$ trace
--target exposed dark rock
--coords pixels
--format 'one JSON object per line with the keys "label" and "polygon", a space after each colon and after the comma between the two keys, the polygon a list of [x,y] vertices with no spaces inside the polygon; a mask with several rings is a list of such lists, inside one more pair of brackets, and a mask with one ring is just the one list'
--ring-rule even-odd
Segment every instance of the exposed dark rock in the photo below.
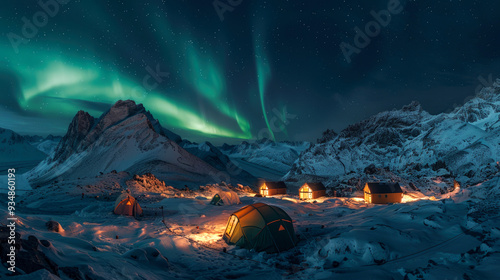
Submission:
{"label": "exposed dark rock", "polygon": [[331,141],[332,139],[338,135],[335,131],[331,129],[326,129],[328,130],[324,131],[322,137],[317,140],[317,143],[325,143]]}
{"label": "exposed dark rock", "polygon": [[446,167],[447,167],[445,162],[441,160],[438,160],[438,161],[431,165],[432,170],[436,171],[443,168],[446,169]]}
{"label": "exposed dark rock", "polygon": [[48,248],[49,247],[52,245],[50,241],[46,240],[40,240],[40,242],[43,246]]}
{"label": "exposed dark rock", "polygon": [[414,166],[414,170],[419,171],[423,170],[422,169],[422,165],[419,163],[418,163]]}
{"label": "exposed dark rock", "polygon": [[19,250],[16,254],[16,266],[18,267],[28,274],[41,269],[45,269],[55,275],[59,276],[58,269],[58,265],[47,257],[44,253],[38,250],[40,242],[35,236],[29,236],[27,240],[21,239],[21,248],[24,250]]}
{"label": "exposed dark rock", "polygon": [[470,178],[474,177],[475,173],[473,170],[469,170],[468,172],[463,175],[467,177]]}
{"label": "exposed dark rock", "polygon": [[55,232],[61,232],[63,230],[61,225],[58,222],[54,221],[50,220],[52,221],[45,222],[47,223],[45,224],[48,230]]}
{"label": "exposed dark rock", "polygon": [[377,173],[378,169],[376,168],[374,164],[371,164],[364,169],[364,173],[370,175]]}
{"label": "exposed dark rock", "polygon": [[86,136],[93,126],[96,119],[86,112],[80,110],[73,119],[69,126],[68,130],[66,134],[62,139],[56,148],[54,156],[51,159],[51,161],[56,161],[54,160],[62,161],[66,159],[75,151],[76,151],[80,143]]}
{"label": "exposed dark rock", "polygon": [[71,279],[78,280],[83,280],[87,279],[83,274],[78,267],[60,267],[60,270],[67,276]]}

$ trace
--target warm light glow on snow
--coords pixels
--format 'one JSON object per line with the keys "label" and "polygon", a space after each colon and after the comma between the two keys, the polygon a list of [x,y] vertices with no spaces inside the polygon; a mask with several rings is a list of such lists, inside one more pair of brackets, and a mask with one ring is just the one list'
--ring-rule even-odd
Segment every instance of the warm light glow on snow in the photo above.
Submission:
{"label": "warm light glow on snow", "polygon": [[407,194],[408,195],[403,195],[403,197],[401,203],[405,203],[417,201],[423,199],[429,199],[426,197],[417,197],[411,196]]}
{"label": "warm light glow on snow", "polygon": [[437,178],[432,179],[433,182],[437,184],[439,184],[443,182],[441,178],[439,177]]}
{"label": "warm light glow on snow", "polygon": [[220,233],[202,233],[198,234],[193,234],[185,236],[197,242],[204,243],[212,244],[218,241],[222,238]]}
{"label": "warm light glow on snow", "polygon": [[283,200],[287,200],[292,202],[295,203],[296,203],[300,202],[296,199],[288,197],[282,197]]}
{"label": "warm light glow on snow", "polygon": [[402,199],[402,203],[415,202],[413,201],[423,200],[440,201],[438,200],[450,198],[454,196],[460,192],[460,187],[458,184],[452,192],[443,194],[436,197],[437,196],[426,196],[421,193],[417,192],[413,192],[405,194]]}

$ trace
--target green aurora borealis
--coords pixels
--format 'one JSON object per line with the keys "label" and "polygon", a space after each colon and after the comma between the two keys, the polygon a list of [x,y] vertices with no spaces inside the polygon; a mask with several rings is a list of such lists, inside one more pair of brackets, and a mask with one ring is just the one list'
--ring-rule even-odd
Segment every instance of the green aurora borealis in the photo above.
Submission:
{"label": "green aurora borealis", "polygon": [[[18,52],[12,47],[8,34],[22,34],[24,19],[30,21],[43,10],[37,1],[5,1],[0,12],[0,90],[1,94],[0,127],[13,130],[24,135],[63,135],[76,112],[82,109],[97,118],[119,99],[130,99],[143,104],[164,127],[191,141],[202,142],[208,140],[216,144],[233,143],[265,137],[277,140],[316,141],[327,128],[338,132],[350,125],[383,111],[399,108],[415,100],[422,104],[423,109],[433,114],[449,111],[469,98],[482,83],[477,77],[500,77],[500,41],[496,35],[500,29],[497,12],[500,2],[486,1],[462,1],[456,5],[437,1],[400,1],[404,8],[359,54],[353,55],[351,64],[347,62],[339,45],[343,42],[354,43],[357,27],[363,29],[373,18],[371,11],[379,11],[387,6],[387,1],[364,0],[355,2],[337,1],[244,1],[226,12],[222,22],[211,1],[146,0],[142,1],[102,0],[69,0],[27,40],[17,46]],[[282,116],[284,112],[297,117],[285,123]]]}
{"label": "green aurora borealis", "polygon": [[[81,101],[86,101],[95,103],[112,104],[120,99],[132,99],[143,104],[148,109],[167,127],[191,130],[208,135],[247,139],[252,137],[248,121],[226,102],[222,102],[224,91],[224,78],[217,67],[200,59],[194,51],[188,54],[190,62],[200,69],[199,73],[192,71],[192,84],[199,94],[222,113],[236,122],[240,129],[231,129],[208,121],[190,104],[184,104],[160,92],[154,90],[150,91],[116,71],[106,71],[103,67],[85,59],[69,58],[56,54],[49,56],[45,53],[46,60],[39,60],[36,51],[31,50],[16,57],[16,63],[9,65],[10,71],[14,70],[21,82],[21,93],[18,97],[18,102],[22,109],[29,112],[46,115],[54,115],[60,118],[71,118],[79,110],[83,109]],[[103,111],[93,108],[84,108],[97,117]]]}
{"label": "green aurora borealis", "polygon": [[[6,71],[15,76],[20,90],[15,94],[20,111],[28,115],[40,116],[70,120],[78,110],[88,111],[91,115],[98,116],[108,107],[118,100],[130,99],[143,104],[167,128],[176,131],[186,131],[208,137],[223,137],[241,139],[250,139],[256,137],[249,120],[239,109],[233,95],[228,93],[224,55],[217,54],[198,43],[195,36],[180,28],[175,29],[166,17],[150,17],[143,19],[155,26],[158,36],[154,42],[162,56],[163,63],[151,64],[135,61],[139,70],[135,77],[95,54],[85,57],[79,56],[78,52],[69,52],[62,48],[45,47],[34,42],[19,46],[19,53],[15,53],[9,45],[3,45],[1,50],[5,61],[2,71]],[[255,58],[257,77],[249,77],[250,85],[252,80],[258,80],[258,87],[250,86],[242,92],[260,91],[257,95],[263,111],[265,110],[265,85],[270,71],[257,47]],[[162,71],[168,72],[168,77],[160,77],[161,81],[156,80],[145,67],[155,70],[157,66]],[[262,114],[265,124],[255,125],[256,127],[269,126],[266,114]],[[116,33],[121,34],[117,26],[113,26]],[[106,16],[98,12],[95,16]],[[258,47],[260,42],[254,42]],[[175,85],[170,85],[173,80]]]}

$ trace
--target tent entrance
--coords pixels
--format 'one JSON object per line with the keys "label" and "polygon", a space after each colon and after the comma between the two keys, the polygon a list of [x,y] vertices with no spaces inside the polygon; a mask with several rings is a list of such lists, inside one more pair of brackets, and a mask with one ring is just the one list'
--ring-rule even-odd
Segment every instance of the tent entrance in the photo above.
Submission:
{"label": "tent entrance", "polygon": [[211,202],[210,203],[210,204],[215,205],[222,205],[223,203],[223,202],[220,196],[218,195],[220,194],[216,194],[216,196],[215,194]]}
{"label": "tent entrance", "polygon": [[143,212],[142,209],[135,199],[127,193],[122,193],[117,199],[115,203],[114,213],[119,215],[138,216],[142,216]]}
{"label": "tent entrance", "polygon": [[229,237],[231,237],[234,232],[235,229],[238,222],[238,218],[236,216],[232,215],[228,221],[228,225],[227,223],[225,234]]}

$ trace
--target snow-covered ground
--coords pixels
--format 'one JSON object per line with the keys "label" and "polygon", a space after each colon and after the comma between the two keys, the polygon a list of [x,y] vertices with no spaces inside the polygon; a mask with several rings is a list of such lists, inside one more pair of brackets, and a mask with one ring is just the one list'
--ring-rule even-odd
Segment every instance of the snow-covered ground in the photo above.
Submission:
{"label": "snow-covered ground", "polygon": [[[300,201],[293,195],[264,198],[255,197],[249,188],[240,185],[233,189],[241,196],[242,205],[214,206],[209,204],[217,186],[203,186],[197,191],[174,189],[151,175],[135,176],[120,171],[95,177],[63,181],[28,192],[19,192],[17,213],[19,221],[17,230],[23,240],[34,234],[40,242],[38,249],[59,266],[59,278],[69,279],[66,267],[76,267],[79,274],[90,279],[337,279],[352,279],[358,277],[377,279],[496,279],[496,269],[500,260],[500,219],[498,214],[500,193],[500,177],[466,188],[457,187],[450,193],[428,196],[414,190],[405,195],[405,203],[389,205],[368,205],[360,198],[321,198],[313,201]],[[262,202],[282,207],[291,217],[300,240],[295,249],[279,254],[258,253],[228,245],[220,239],[230,214],[242,207],[257,202]],[[145,211],[145,216],[138,219],[113,214],[114,199],[126,188],[135,196]],[[63,231],[57,233],[48,230],[45,224],[49,219],[61,223]],[[48,272],[38,271],[22,279],[48,278]],[[0,209],[1,220],[5,220],[7,213]],[[6,198],[3,193],[1,199],[3,205]],[[163,206],[164,224],[161,210]]]}
{"label": "snow-covered ground", "polygon": [[[496,270],[500,259],[500,154],[499,146],[500,80],[491,88],[484,89],[478,96],[452,112],[433,116],[414,103],[397,110],[380,113],[337,134],[329,129],[315,144],[261,141],[217,148],[209,143],[195,144],[166,132],[143,107],[131,101],[120,101],[97,120],[82,111],[76,115],[67,133],[55,150],[33,170],[17,177],[16,212],[23,250],[19,251],[18,267],[36,271],[16,279],[357,279],[498,279]],[[230,214],[242,207],[257,202],[263,202],[280,207],[292,217],[299,241],[294,249],[278,254],[265,254],[227,245],[221,238]],[[366,181],[399,181],[404,192],[403,204],[373,205],[363,202],[361,189]],[[252,176],[275,180],[284,176],[288,181],[288,194],[270,198],[255,197],[254,186],[237,185]],[[113,215],[114,200],[127,189],[143,207],[145,215],[139,219]],[[328,192],[342,197],[321,197],[315,201],[298,201],[297,190],[303,181],[322,181],[328,188]],[[209,204],[216,190],[229,188],[240,195],[241,205],[213,206]],[[213,174],[231,170],[236,165],[251,173],[231,176],[231,184],[206,185],[220,179]],[[7,131],[5,138],[18,147],[24,140]],[[6,205],[7,196],[4,188],[0,195],[0,205]],[[63,228],[56,232],[47,228],[54,225],[57,221]],[[6,208],[0,208],[0,219],[7,221]],[[1,238],[5,238],[5,227],[0,227]],[[0,272],[7,273],[6,267],[0,266]]]}

